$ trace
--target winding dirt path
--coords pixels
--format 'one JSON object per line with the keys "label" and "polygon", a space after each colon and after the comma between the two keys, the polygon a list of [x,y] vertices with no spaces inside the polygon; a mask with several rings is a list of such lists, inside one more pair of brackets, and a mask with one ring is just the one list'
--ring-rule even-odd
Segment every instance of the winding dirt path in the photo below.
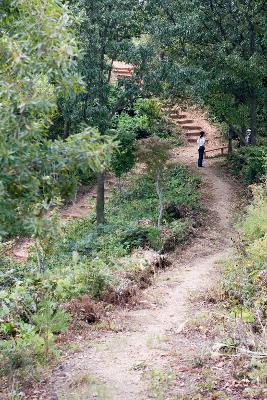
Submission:
{"label": "winding dirt path", "polygon": [[[205,160],[205,167],[196,172],[203,176],[202,197],[203,201],[208,211],[208,226],[202,229],[201,236],[195,239],[190,247],[173,255],[173,264],[171,268],[157,275],[153,286],[144,291],[142,301],[147,307],[142,309],[122,310],[117,319],[118,325],[123,320],[124,330],[105,333],[95,340],[84,344],[84,350],[68,360],[50,384],[50,397],[43,398],[71,400],[91,400],[95,399],[116,400],[146,400],[150,398],[150,379],[145,371],[158,371],[168,368],[167,357],[170,351],[168,344],[168,336],[173,335],[177,336],[194,312],[190,303],[191,292],[198,292],[209,289],[217,279],[217,265],[231,253],[231,238],[234,233],[231,224],[231,203],[234,190],[215,160]],[[176,150],[173,154],[174,158],[188,165],[192,170],[196,170],[196,154],[195,146],[190,145],[184,148]]]}

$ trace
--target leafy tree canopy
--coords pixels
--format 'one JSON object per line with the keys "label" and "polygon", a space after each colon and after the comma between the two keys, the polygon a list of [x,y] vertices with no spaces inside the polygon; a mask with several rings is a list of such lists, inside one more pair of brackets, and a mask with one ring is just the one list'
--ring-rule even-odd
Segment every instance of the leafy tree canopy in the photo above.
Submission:
{"label": "leafy tree canopy", "polygon": [[222,121],[238,125],[240,127],[250,125],[253,131],[253,140],[255,140],[257,114],[262,115],[263,105],[266,98],[266,43],[265,24],[266,2],[262,0],[242,0],[226,1],[214,0],[204,1],[196,0],[188,2],[183,0],[176,1],[172,0],[150,2],[151,12],[154,16],[151,23],[151,37],[157,41],[163,55],[162,61],[169,66],[169,72],[166,76],[167,92],[178,95],[189,96],[208,105],[216,116]]}
{"label": "leafy tree canopy", "polygon": [[30,206],[41,196],[51,196],[51,193],[43,193],[44,183],[44,177],[50,176],[54,183],[58,172],[55,167],[63,164],[68,165],[67,155],[77,161],[76,169],[80,158],[76,155],[85,150],[87,161],[88,168],[94,169],[104,162],[112,147],[111,141],[106,141],[98,137],[94,131],[86,131],[76,138],[76,142],[66,143],[62,152],[62,144],[54,144],[53,148],[56,155],[56,163],[52,164],[48,161],[49,155],[44,152],[52,146],[46,142],[47,128],[56,107],[56,98],[57,94],[66,95],[69,91],[78,92],[82,87],[82,82],[79,74],[75,73],[79,53],[76,41],[71,28],[72,21],[68,8],[59,1],[51,0],[44,2],[40,0],[23,0],[11,1],[5,0],[0,7],[0,113],[1,122],[0,129],[1,142],[0,149],[0,204],[3,211],[1,215],[1,231],[9,232],[12,222],[16,221],[20,230],[25,217],[30,211]]}

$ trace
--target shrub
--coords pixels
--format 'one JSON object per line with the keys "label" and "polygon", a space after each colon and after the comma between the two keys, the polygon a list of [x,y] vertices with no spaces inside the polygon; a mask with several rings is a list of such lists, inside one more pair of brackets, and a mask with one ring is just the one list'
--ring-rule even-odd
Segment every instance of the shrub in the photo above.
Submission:
{"label": "shrub", "polygon": [[64,310],[57,308],[55,304],[45,297],[40,302],[35,313],[31,315],[31,322],[26,322],[19,320],[10,322],[10,327],[13,323],[14,328],[8,332],[3,330],[4,324],[1,324],[1,334],[6,333],[5,340],[0,340],[0,371],[5,374],[10,370],[30,366],[32,367],[38,363],[47,361],[49,356],[53,356],[54,346],[54,334],[58,334],[66,329],[69,316]]}
{"label": "shrub", "polygon": [[141,126],[145,131],[148,127],[146,119],[135,117],[131,117],[128,115],[123,113],[117,117],[116,122],[116,127],[114,131],[119,142],[118,150],[113,154],[111,161],[111,168],[116,177],[121,177],[125,173],[129,171],[134,165],[135,161],[134,148],[136,139],[139,135],[139,130]]}
{"label": "shrub", "polygon": [[57,333],[65,329],[68,318],[62,311],[60,304],[68,302],[73,298],[79,298],[86,295],[99,299],[105,295],[107,289],[111,290],[120,284],[119,279],[121,273],[131,266],[132,272],[136,267],[136,262],[132,266],[130,256],[126,262],[121,262],[136,248],[151,248],[157,251],[169,251],[178,243],[185,239],[193,222],[188,217],[199,205],[196,190],[199,183],[199,178],[190,177],[185,167],[177,166],[173,169],[164,171],[163,178],[166,204],[171,204],[175,198],[174,206],[187,211],[176,222],[169,218],[163,218],[161,230],[156,227],[158,200],[153,179],[146,175],[131,178],[122,192],[116,191],[107,205],[107,222],[99,232],[94,222],[94,216],[71,222],[65,225],[61,236],[54,234],[55,239],[50,239],[46,259],[46,268],[43,274],[39,273],[35,254],[31,256],[25,265],[13,262],[3,256],[3,252],[0,247],[1,265],[0,272],[0,345],[1,349],[0,366],[6,371],[21,367],[34,369],[37,364],[54,355],[54,338]]}
{"label": "shrub", "polygon": [[168,163],[170,156],[170,151],[171,147],[169,143],[160,139],[160,138],[155,136],[145,141],[138,144],[137,151],[137,156],[139,161],[145,165],[147,174],[154,180],[155,184],[155,188],[159,201],[158,227],[160,227],[162,220],[164,203],[163,194],[163,184],[162,180],[164,172],[169,166]]}
{"label": "shrub", "polygon": [[138,99],[135,104],[134,108],[137,113],[141,115],[146,115],[148,118],[150,123],[161,119],[163,114],[161,113],[162,104],[159,99],[155,98],[151,97],[153,98]]}
{"label": "shrub", "polygon": [[137,226],[129,226],[122,232],[120,240],[123,245],[129,250],[133,250],[134,248],[143,247],[150,247],[156,250],[158,250],[160,231],[159,229],[153,226],[149,225],[141,225]]}
{"label": "shrub", "polygon": [[[83,133],[72,136],[65,142],[58,141],[39,143],[35,145],[34,151],[30,151],[27,147],[25,151],[21,151],[14,157],[9,159],[7,164],[0,171],[0,207],[2,211],[0,215],[0,234],[5,235],[16,234],[22,232],[32,234],[27,225],[27,221],[32,215],[32,210],[37,203],[41,203],[60,198],[64,200],[68,200],[74,197],[80,182],[80,175],[82,174],[89,177],[110,157],[114,147],[110,138],[106,140],[106,144],[110,142],[110,147],[105,145],[105,140],[103,141],[98,132],[92,129],[86,128]],[[11,175],[9,171],[24,171],[24,168],[27,173],[13,173]]]}
{"label": "shrub", "polygon": [[134,106],[135,111],[138,117],[147,118],[147,132],[139,132],[138,138],[144,138],[161,131],[166,128],[166,123],[163,118],[163,113],[161,112],[162,104],[157,98],[148,98],[144,99],[138,99]]}
{"label": "shrub", "polygon": [[231,157],[229,162],[230,168],[233,174],[241,176],[245,184],[250,184],[256,182],[260,182],[263,176],[267,174],[267,146],[248,146],[240,149],[234,152]]}
{"label": "shrub", "polygon": [[228,262],[226,268],[224,286],[227,293],[228,293],[231,304],[248,309],[253,313],[265,319],[267,318],[267,273],[266,269],[267,251],[267,188],[266,184],[254,187],[254,202],[248,208],[246,218],[238,225],[241,236],[241,240],[239,244],[239,251],[237,251],[235,258]]}

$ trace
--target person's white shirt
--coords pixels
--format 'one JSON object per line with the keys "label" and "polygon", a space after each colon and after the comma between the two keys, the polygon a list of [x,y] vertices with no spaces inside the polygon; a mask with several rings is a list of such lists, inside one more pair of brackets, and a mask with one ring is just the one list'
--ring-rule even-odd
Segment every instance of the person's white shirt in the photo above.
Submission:
{"label": "person's white shirt", "polygon": [[205,142],[205,137],[201,137],[200,139],[200,137],[197,139],[198,149],[202,146],[204,146]]}

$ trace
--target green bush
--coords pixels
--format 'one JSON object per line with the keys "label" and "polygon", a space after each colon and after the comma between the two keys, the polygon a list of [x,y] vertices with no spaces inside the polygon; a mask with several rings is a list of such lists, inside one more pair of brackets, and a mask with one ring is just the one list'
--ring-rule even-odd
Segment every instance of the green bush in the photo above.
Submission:
{"label": "green bush", "polygon": [[138,99],[134,105],[133,115],[130,115],[125,112],[115,116],[113,119],[113,128],[111,133],[115,135],[119,143],[117,151],[113,154],[111,162],[111,168],[113,172],[117,177],[121,177],[125,173],[131,170],[135,163],[135,150],[136,140],[146,138],[152,135],[156,135],[162,138],[166,137],[170,138],[171,132],[166,129],[166,121],[164,121],[162,112],[161,111],[162,103],[157,99],[152,98],[148,99]]}
{"label": "green bush", "polygon": [[150,122],[157,121],[161,119],[162,118],[162,114],[161,107],[162,109],[162,104],[159,99],[155,98],[151,97],[153,98],[145,98],[143,99],[141,98],[137,100],[134,106],[135,111],[140,114],[142,115],[146,115],[148,117],[149,121]]}
{"label": "green bush", "polygon": [[233,174],[240,176],[245,184],[249,184],[253,183],[260,182],[263,177],[267,174],[267,146],[248,146],[240,149],[234,152],[231,157],[229,161],[230,169]]}
{"label": "green bush", "polygon": [[[106,146],[104,151],[104,143],[98,132],[92,129],[86,128],[83,133],[71,136],[66,142],[58,141],[50,142],[36,143],[34,149],[27,147],[22,151],[21,149],[6,161],[2,160],[3,167],[0,171],[0,206],[1,210],[0,219],[0,235],[9,235],[23,232],[28,234],[32,234],[27,225],[27,221],[32,215],[32,211],[36,204],[60,198],[63,200],[69,200],[74,197],[81,180],[81,175],[88,178],[93,177],[93,171],[103,164],[106,159],[111,153],[114,146]],[[111,144],[112,140],[110,138],[106,140]],[[104,153],[101,155],[101,148]]]}
{"label": "green bush", "polygon": [[[9,321],[1,324],[0,328],[0,375],[18,368],[25,368],[29,367],[33,368],[36,364],[46,362],[49,358],[54,356],[54,335],[64,331],[67,327],[67,323],[71,317],[63,310],[58,308],[55,303],[44,297],[39,303],[37,308],[34,313],[30,314],[30,321],[25,322],[17,316],[8,314],[5,315],[5,320],[9,316]],[[6,340],[1,340],[1,337],[3,338]]]}
{"label": "green bush", "polygon": [[248,309],[253,314],[266,320],[267,318],[267,272],[266,268],[267,252],[267,183],[254,187],[254,202],[248,207],[246,215],[244,219],[238,226],[242,238],[238,244],[238,249],[234,258],[227,263],[225,275],[224,288],[228,294],[230,303],[234,306]]}
{"label": "green bush", "polygon": [[[165,218],[160,229],[156,227],[158,202],[154,181],[146,175],[131,178],[122,190],[115,191],[106,208],[106,223],[99,231],[94,221],[94,216],[71,222],[65,225],[63,235],[49,241],[49,250],[46,256],[46,268],[42,276],[38,270],[36,255],[32,254],[26,264],[16,263],[2,255],[0,262],[0,346],[1,350],[0,363],[3,372],[22,367],[27,370],[53,356],[55,335],[65,329],[69,317],[62,312],[61,304],[85,294],[97,299],[104,295],[106,290],[118,285],[118,272],[128,269],[130,263],[122,264],[121,260],[126,257],[136,248],[149,248],[159,251],[168,251],[173,249],[176,244],[185,240],[194,222],[188,216],[199,208],[197,189],[200,178],[190,177],[185,167],[177,166],[164,172],[164,196],[166,204],[174,202],[177,207],[186,208],[186,214],[179,219]],[[4,253],[0,250],[0,255]]]}
{"label": "green bush", "polygon": [[121,177],[125,173],[129,171],[133,166],[135,162],[135,156],[134,152],[135,142],[139,134],[139,129],[147,129],[148,127],[146,118],[132,117],[125,113],[124,113],[116,117],[115,124],[114,133],[119,143],[118,149],[113,155],[111,161],[111,167],[112,171],[117,177]]}
{"label": "green bush", "polygon": [[140,118],[146,118],[147,124],[147,129],[142,131],[141,129],[138,133],[138,138],[144,138],[150,136],[155,133],[164,130],[166,126],[166,123],[163,118],[163,113],[161,112],[162,104],[159,99],[155,98],[146,98],[144,99],[138,99],[134,105],[134,109],[139,119]]}
{"label": "green bush", "polygon": [[160,234],[160,230],[156,227],[149,225],[139,225],[137,226],[129,226],[123,231],[121,235],[120,240],[124,247],[128,250],[132,250],[140,247],[144,248],[146,247],[150,247],[156,250],[158,249],[159,240]]}

